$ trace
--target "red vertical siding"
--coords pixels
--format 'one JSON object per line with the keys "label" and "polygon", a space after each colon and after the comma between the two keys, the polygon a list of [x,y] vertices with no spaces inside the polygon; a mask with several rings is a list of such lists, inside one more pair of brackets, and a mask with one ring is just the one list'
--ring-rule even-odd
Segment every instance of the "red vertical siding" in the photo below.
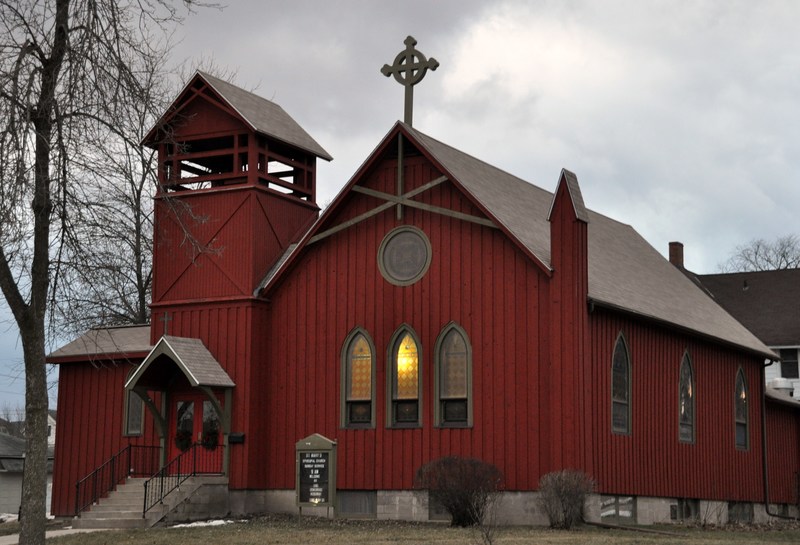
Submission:
{"label": "red vertical siding", "polygon": [[800,412],[795,408],[785,406],[771,401],[767,401],[766,409],[767,421],[767,438],[769,493],[769,499],[770,503],[800,504]]}
{"label": "red vertical siding", "polygon": [[122,435],[125,411],[124,383],[128,374],[133,367],[133,363],[89,362],[77,364],[61,364],[59,370],[58,420],[53,475],[52,514],[56,516],[69,516],[75,513],[75,484],[127,445],[158,445],[158,439],[150,415],[145,413],[142,437],[126,437]]}
{"label": "red vertical siding", "polygon": [[[536,370],[545,354],[539,347],[539,324],[547,321],[540,299],[543,292],[541,272],[498,230],[406,207],[402,221],[396,221],[394,208],[307,248],[302,259],[271,294],[268,327],[270,338],[266,393],[275,430],[268,447],[267,487],[293,488],[294,442],[314,432],[338,440],[339,487],[355,489],[394,489],[411,487],[416,469],[428,460],[448,454],[474,456],[498,465],[506,474],[507,489],[534,488],[540,475],[538,452],[544,442],[537,425],[540,409]],[[434,343],[448,322],[455,321],[467,331],[473,352],[473,381],[474,425],[471,429],[440,429],[433,426]],[[376,347],[376,428],[367,430],[340,429],[340,353],[346,336],[355,327],[363,327],[372,337]],[[419,429],[392,429],[386,427],[387,372],[388,344],[392,335],[404,323],[419,334],[423,388],[421,403],[422,425]],[[377,252],[383,237],[397,225],[414,225],[426,232],[433,249],[433,260],[427,274],[413,286],[399,287],[387,283],[378,271]],[[421,201],[475,215],[481,213],[448,183],[420,196]],[[406,189],[410,189],[439,176],[422,158],[407,158]],[[332,225],[365,212],[379,204],[374,198],[352,194],[348,204],[331,221]],[[395,163],[388,162],[370,176],[367,186],[394,193]]]}
{"label": "red vertical siding", "polygon": [[[603,493],[757,501],[762,500],[761,457],[760,360],[720,347],[607,311],[597,309],[590,317],[592,340],[592,390],[595,475],[599,491]],[[631,364],[631,399],[632,431],[629,436],[611,433],[610,372],[614,343],[620,331],[624,334],[630,350]],[[695,444],[685,444],[678,441],[678,379],[681,359],[687,349],[692,360],[695,383]],[[734,391],[736,375],[740,367],[744,370],[749,388],[749,450],[740,450],[735,447],[734,426]]]}

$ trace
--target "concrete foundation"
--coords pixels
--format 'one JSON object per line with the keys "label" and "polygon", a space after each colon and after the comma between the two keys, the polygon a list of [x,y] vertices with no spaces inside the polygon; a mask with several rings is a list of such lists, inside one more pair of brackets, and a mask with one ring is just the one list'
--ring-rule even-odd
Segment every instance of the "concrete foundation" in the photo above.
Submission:
{"label": "concrete foundation", "polygon": [[[677,498],[648,497],[640,496],[635,498],[635,516],[628,522],[643,525],[682,523],[693,521],[704,524],[723,525],[729,522],[729,502],[708,500],[694,500],[693,513],[686,518],[681,518]],[[429,508],[427,491],[385,490],[377,492],[376,512],[370,518],[385,520],[434,521]],[[268,491],[230,491],[228,506],[232,516],[263,513],[301,514],[296,504],[295,490],[272,490]],[[538,492],[503,492],[495,505],[495,523],[501,525],[524,525],[545,526],[550,523],[538,502]],[[603,522],[601,515],[601,495],[593,494],[587,498],[585,509],[586,520],[590,522]],[[305,507],[301,510],[303,515],[333,518],[338,515],[333,508],[319,507]],[[778,520],[768,515],[763,504],[753,504],[753,523],[762,523]],[[774,505],[769,509],[784,516],[799,517],[800,511],[797,506]],[[673,519],[677,512],[677,519]]]}

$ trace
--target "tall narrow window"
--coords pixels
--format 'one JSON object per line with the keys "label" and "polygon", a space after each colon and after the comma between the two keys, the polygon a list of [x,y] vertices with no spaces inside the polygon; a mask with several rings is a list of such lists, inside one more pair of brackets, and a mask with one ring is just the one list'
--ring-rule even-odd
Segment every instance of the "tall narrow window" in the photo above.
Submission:
{"label": "tall narrow window", "polygon": [[695,439],[694,430],[694,386],[692,365],[688,353],[685,353],[682,360],[679,373],[679,441],[687,443],[694,443]]}
{"label": "tall narrow window", "polygon": [[470,426],[472,422],[471,389],[471,375],[472,371],[471,350],[466,333],[456,324],[452,323],[444,328],[437,341],[435,352],[437,358],[435,372],[435,423],[442,426]]}
{"label": "tall narrow window", "polygon": [[[132,391],[125,389],[124,425],[123,434],[127,436],[138,436],[142,435],[143,420],[144,414],[144,404],[141,398],[137,394]],[[136,370],[135,366],[128,375],[126,382],[133,374]]]}
{"label": "tall narrow window", "polygon": [[740,368],[737,374],[735,390],[735,444],[737,449],[749,449],[748,417],[748,396],[746,380],[742,369]]}
{"label": "tall narrow window", "polygon": [[627,346],[623,335],[621,332],[617,339],[612,360],[612,383],[611,387],[612,399],[612,432],[624,434],[630,434],[630,360]]}
{"label": "tall narrow window", "polygon": [[348,336],[345,343],[343,353],[343,368],[342,377],[343,385],[342,426],[347,427],[370,427],[374,425],[374,405],[373,401],[374,383],[374,366],[375,362],[373,345],[365,331],[357,329]]}
{"label": "tall narrow window", "polygon": [[399,426],[420,425],[420,355],[419,344],[410,329],[404,327],[395,334],[391,347],[390,360],[390,383],[391,394],[390,425]]}

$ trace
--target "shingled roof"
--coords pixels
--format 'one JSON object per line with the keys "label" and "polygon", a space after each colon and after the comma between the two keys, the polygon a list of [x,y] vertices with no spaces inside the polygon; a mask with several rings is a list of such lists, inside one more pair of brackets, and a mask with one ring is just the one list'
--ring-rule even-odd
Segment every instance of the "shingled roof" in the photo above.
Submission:
{"label": "shingled roof", "polygon": [[[672,265],[631,227],[588,209],[589,299],[595,303],[660,321],[770,357],[776,357],[758,338],[723,309]],[[550,243],[550,230],[547,220],[553,194],[404,125],[405,130],[446,170],[450,178],[475,197],[494,219],[501,224],[547,266],[551,268]]]}
{"label": "shingled roof", "polygon": [[249,124],[254,131],[298,147],[328,161],[332,160],[332,156],[319,144],[279,105],[250,92],[244,90],[230,83],[206,73],[198,71],[198,75],[204,79],[223,99],[241,115],[245,122]]}
{"label": "shingled roof", "polygon": [[151,350],[150,339],[150,325],[110,327],[91,329],[76,339],[51,353],[47,357],[48,363],[60,363],[68,361],[106,359],[117,359],[121,357],[130,357],[145,354]]}
{"label": "shingled roof", "polygon": [[206,347],[200,339],[164,335],[127,381],[125,385],[126,389],[133,389],[148,373],[148,369],[165,356],[175,364],[193,387],[201,386],[230,388],[235,386],[233,381]]}
{"label": "shingled roof", "polygon": [[[631,227],[585,208],[581,199],[579,215],[588,218],[589,300],[595,304],[648,318],[771,358],[777,357],[770,349],[664,258]],[[400,132],[406,134],[412,145],[417,146],[433,160],[453,184],[463,189],[489,218],[515,239],[547,269],[551,269],[550,226],[548,220],[553,194],[431,137],[399,121],[376,149],[381,150]],[[359,177],[357,172],[290,256],[281,256],[282,264],[272,268],[260,285],[267,290],[291,264],[306,242],[326,220]],[[580,195],[576,180],[567,180],[573,195]]]}
{"label": "shingled roof", "polygon": [[800,346],[800,269],[787,269],[783,270],[698,275],[699,279],[721,305],[764,342],[771,346]]}

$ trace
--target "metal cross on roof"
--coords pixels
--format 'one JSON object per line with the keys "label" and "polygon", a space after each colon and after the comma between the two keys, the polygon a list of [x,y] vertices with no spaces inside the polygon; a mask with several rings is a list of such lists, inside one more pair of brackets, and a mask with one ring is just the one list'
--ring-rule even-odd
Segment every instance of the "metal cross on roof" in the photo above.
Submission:
{"label": "metal cross on roof", "polygon": [[387,77],[393,75],[396,81],[405,87],[405,98],[404,121],[407,125],[412,125],[413,107],[413,86],[423,79],[428,69],[435,70],[440,64],[433,58],[428,59],[414,47],[418,43],[412,36],[408,36],[405,41],[406,48],[398,54],[392,66],[385,64],[380,71]]}

